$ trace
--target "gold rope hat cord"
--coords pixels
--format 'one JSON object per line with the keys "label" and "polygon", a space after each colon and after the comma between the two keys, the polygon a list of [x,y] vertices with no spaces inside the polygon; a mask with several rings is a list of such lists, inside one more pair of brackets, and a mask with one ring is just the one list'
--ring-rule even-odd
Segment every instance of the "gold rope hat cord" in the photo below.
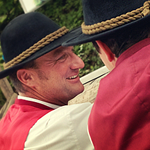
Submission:
{"label": "gold rope hat cord", "polygon": [[17,64],[23,60],[28,57],[32,54],[39,50],[43,47],[45,46],[56,39],[57,39],[65,34],[69,31],[66,27],[63,27],[54,32],[48,35],[42,39],[26,50],[20,54],[16,57],[14,58],[10,61],[5,64],[4,67],[6,69],[13,66],[13,65]]}
{"label": "gold rope hat cord", "polygon": [[106,30],[111,29],[124,24],[135,20],[138,19],[142,18],[142,17],[147,15],[150,14],[150,0],[147,1],[143,3],[145,4],[141,7],[137,9],[122,15],[115,18],[113,18],[109,20],[103,21],[100,23],[95,24],[91,25],[85,25],[84,21],[81,26],[82,30],[83,33],[86,34],[90,35],[93,34],[101,32]]}

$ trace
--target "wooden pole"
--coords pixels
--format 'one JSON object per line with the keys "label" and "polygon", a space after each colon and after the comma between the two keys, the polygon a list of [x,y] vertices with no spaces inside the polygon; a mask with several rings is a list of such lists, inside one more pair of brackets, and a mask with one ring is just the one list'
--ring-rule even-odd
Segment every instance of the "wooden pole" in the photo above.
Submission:
{"label": "wooden pole", "polygon": [[[16,92],[15,94],[8,80],[6,79],[8,78],[2,78],[4,79],[0,79],[0,87],[2,91],[2,92],[4,95],[6,99],[6,101],[2,108],[0,110],[0,119],[5,115],[8,109],[14,102],[17,96]],[[0,71],[2,71],[2,69],[0,66]]]}
{"label": "wooden pole", "polygon": [[2,108],[0,110],[0,120],[3,116],[4,118],[4,116],[9,108],[15,101],[16,97],[17,99],[17,94],[15,93],[14,92],[10,99],[6,101]]}
{"label": "wooden pole", "polygon": [[[6,99],[6,100],[10,100],[10,98],[13,94],[14,93],[12,88],[8,80],[6,79],[8,78],[2,78],[4,79],[0,79],[0,87],[2,91],[2,92],[4,95]],[[0,71],[2,71],[1,67],[0,66]]]}

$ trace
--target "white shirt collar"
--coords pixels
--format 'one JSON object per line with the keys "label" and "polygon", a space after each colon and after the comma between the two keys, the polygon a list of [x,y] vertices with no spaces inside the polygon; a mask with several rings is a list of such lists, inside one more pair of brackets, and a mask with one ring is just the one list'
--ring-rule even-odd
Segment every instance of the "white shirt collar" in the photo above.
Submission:
{"label": "white shirt collar", "polygon": [[61,107],[60,106],[46,102],[36,99],[28,97],[18,95],[18,99],[22,99],[28,101],[39,103],[54,109]]}

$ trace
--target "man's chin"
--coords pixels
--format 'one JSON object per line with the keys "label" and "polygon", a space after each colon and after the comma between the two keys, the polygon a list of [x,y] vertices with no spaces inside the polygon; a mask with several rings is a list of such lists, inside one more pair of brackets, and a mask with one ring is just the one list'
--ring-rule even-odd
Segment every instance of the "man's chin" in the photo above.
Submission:
{"label": "man's chin", "polygon": [[82,84],[79,88],[78,86],[78,94],[77,95],[83,92],[84,90],[84,86]]}

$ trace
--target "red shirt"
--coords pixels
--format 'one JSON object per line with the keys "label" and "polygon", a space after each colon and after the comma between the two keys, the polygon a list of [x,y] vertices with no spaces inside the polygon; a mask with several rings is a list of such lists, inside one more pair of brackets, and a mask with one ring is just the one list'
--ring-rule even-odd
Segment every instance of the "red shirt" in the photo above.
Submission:
{"label": "red shirt", "polygon": [[95,148],[95,150],[146,150],[150,149],[150,39],[148,38],[134,45],[127,50],[118,58],[115,69],[104,78],[100,82],[100,84],[97,96],[89,118],[88,126],[90,135]]}
{"label": "red shirt", "polygon": [[53,110],[53,109],[44,105],[34,102],[32,102],[24,100],[16,99],[15,104],[12,105],[8,111],[5,116],[0,122],[0,150],[23,150],[24,148],[24,144],[26,140],[28,133],[30,129],[37,121],[39,119],[43,116],[49,112]]}

